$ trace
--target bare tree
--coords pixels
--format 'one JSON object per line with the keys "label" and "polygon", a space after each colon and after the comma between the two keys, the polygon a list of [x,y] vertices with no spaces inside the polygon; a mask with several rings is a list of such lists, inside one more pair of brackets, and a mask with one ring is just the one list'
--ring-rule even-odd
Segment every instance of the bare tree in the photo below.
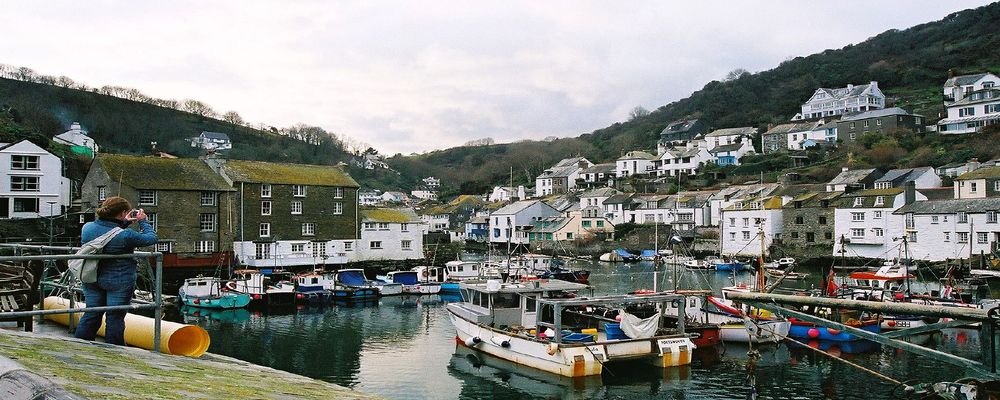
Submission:
{"label": "bare tree", "polygon": [[629,121],[642,117],[649,115],[650,111],[641,106],[637,106],[631,110],[629,114]]}
{"label": "bare tree", "polygon": [[56,85],[61,87],[68,88],[72,88],[76,86],[76,84],[74,80],[66,76],[59,76],[56,80]]}
{"label": "bare tree", "polygon": [[34,82],[35,77],[36,73],[31,68],[23,67],[19,67],[14,74],[15,79],[28,82]]}
{"label": "bare tree", "polygon": [[725,81],[731,81],[739,79],[745,76],[750,75],[750,72],[742,68],[737,68],[726,74]]}
{"label": "bare tree", "polygon": [[465,146],[473,147],[476,146],[486,146],[496,144],[493,138],[488,137],[486,138],[478,139],[469,141],[462,145]]}
{"label": "bare tree", "polygon": [[200,101],[192,99],[188,99],[183,102],[181,110],[197,115],[201,117],[213,117],[218,114],[208,105]]}
{"label": "bare tree", "polygon": [[244,124],[243,118],[235,111],[230,110],[222,115],[223,120],[235,126]]}

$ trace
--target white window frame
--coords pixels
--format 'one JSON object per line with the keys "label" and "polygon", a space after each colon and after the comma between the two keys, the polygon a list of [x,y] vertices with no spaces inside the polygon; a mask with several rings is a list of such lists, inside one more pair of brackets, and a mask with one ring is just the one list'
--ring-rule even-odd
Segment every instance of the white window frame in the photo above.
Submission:
{"label": "white window frame", "polygon": [[107,197],[107,190],[106,186],[99,186],[97,187],[98,191],[97,196],[99,202],[103,202]]}
{"label": "white window frame", "polygon": [[306,197],[306,186],[304,185],[292,185],[292,193],[293,197]]}
{"label": "white window frame", "polygon": [[998,212],[994,210],[992,210],[986,212],[986,223],[997,223],[998,221]]}
{"label": "white window frame", "polygon": [[865,213],[863,212],[852,212],[851,215],[851,221],[854,222],[861,222],[865,221]]}
{"label": "white window frame", "polygon": [[157,213],[155,212],[147,212],[146,214],[147,218],[147,222],[150,223],[153,228],[154,232],[155,231],[157,230],[158,222]]}
{"label": "white window frame", "polygon": [[353,251],[353,242],[351,241],[345,241],[344,244],[344,250],[347,251]]}
{"label": "white window frame", "polygon": [[882,211],[873,211],[873,219],[882,219],[883,213]]}
{"label": "white window frame", "polygon": [[873,228],[873,235],[876,237],[883,237],[884,235],[884,229],[882,228]]}
{"label": "white window frame", "polygon": [[196,241],[194,247],[194,251],[197,253],[213,253],[215,250],[215,241],[209,240],[202,240],[200,241]]}
{"label": "white window frame", "polygon": [[864,197],[856,197],[853,204],[854,207],[858,207],[863,206],[864,199],[862,198]]}
{"label": "white window frame", "polygon": [[201,192],[200,197],[200,202],[201,206],[216,206],[216,192]]}
{"label": "white window frame", "polygon": [[171,253],[173,249],[173,242],[169,241],[160,241],[155,244],[154,249],[155,251],[163,253]]}
{"label": "white window frame", "polygon": [[272,214],[272,202],[269,200],[264,200],[262,201],[261,202],[261,206],[260,215],[265,216],[273,215]]}
{"label": "white window frame", "polygon": [[978,232],[976,233],[977,237],[977,244],[988,244],[989,240],[989,233],[987,232]]}
{"label": "white window frame", "polygon": [[265,223],[259,223],[259,236],[262,237],[270,237],[271,235],[271,227],[270,223],[263,222]]}
{"label": "white window frame", "polygon": [[290,249],[292,253],[304,253],[305,249],[306,243],[291,243],[290,245]]}
{"label": "white window frame", "polygon": [[272,196],[272,189],[271,184],[266,183],[262,183],[260,189],[260,197],[263,198],[271,198]]}
{"label": "white window frame", "polygon": [[313,241],[311,248],[313,257],[317,257],[326,258],[327,254],[326,247],[327,249],[327,242],[319,242]]}
{"label": "white window frame", "polygon": [[10,176],[10,190],[13,192],[40,192],[40,177],[36,176]]}
{"label": "white window frame", "polygon": [[333,205],[333,214],[336,215],[342,215],[343,213],[343,203],[341,202],[334,202]]}
{"label": "white window frame", "polygon": [[968,223],[968,217],[967,213],[963,212],[958,212],[957,215],[957,223]]}
{"label": "white window frame", "polygon": [[342,199],[344,196],[344,188],[340,187],[335,187],[334,189],[334,193],[333,198],[338,199]]}
{"label": "white window frame", "polygon": [[379,250],[383,249],[382,245],[382,241],[370,241],[369,246],[370,250]]}
{"label": "white window frame", "polygon": [[944,237],[943,241],[946,242],[950,242],[951,238],[950,232],[943,232]]}
{"label": "white window frame", "polygon": [[876,206],[883,206],[885,203],[884,199],[885,200],[884,196],[876,196],[874,204]]}
{"label": "white window frame", "polygon": [[937,215],[933,215],[932,217],[931,215],[931,224],[938,224],[939,222],[939,218]]}
{"label": "white window frame", "polygon": [[315,236],[315,223],[309,222],[305,223],[304,222],[301,226],[302,235],[305,236]]}
{"label": "white window frame", "polygon": [[863,228],[851,228],[850,230],[851,234],[851,238],[864,238],[865,236],[865,229]]}
{"label": "white window frame", "polygon": [[[403,232],[408,232],[408,223],[401,223],[400,226],[400,231]],[[588,222],[590,221],[585,221]]]}
{"label": "white window frame", "polygon": [[40,156],[36,155],[31,155],[15,154],[11,156],[10,170],[40,170]]}
{"label": "white window frame", "polygon": [[269,259],[271,256],[271,249],[272,243],[255,243],[255,249],[254,258],[258,260],[263,259]]}
{"label": "white window frame", "polygon": [[958,243],[968,243],[969,241],[969,233],[967,232],[957,232],[958,239]]}
{"label": "white window frame", "polygon": [[157,205],[158,195],[157,191],[153,190],[139,190],[138,193],[138,205]]}
{"label": "white window frame", "polygon": [[409,251],[412,250],[412,240],[401,240],[400,244],[401,248],[401,250],[405,251]]}
{"label": "white window frame", "polygon": [[292,201],[290,204],[290,213],[294,215],[298,215],[302,214],[302,211],[303,205],[301,201]]}
{"label": "white window frame", "polygon": [[750,232],[748,231],[743,231],[743,240],[750,240]]}
{"label": "white window frame", "polygon": [[199,227],[201,232],[215,232],[217,229],[217,214],[213,213],[201,213],[199,216]]}

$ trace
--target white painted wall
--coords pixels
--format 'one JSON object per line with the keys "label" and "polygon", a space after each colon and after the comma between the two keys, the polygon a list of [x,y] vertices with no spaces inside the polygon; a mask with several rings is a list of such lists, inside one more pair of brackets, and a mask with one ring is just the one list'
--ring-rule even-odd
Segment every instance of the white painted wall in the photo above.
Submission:
{"label": "white painted wall", "polygon": [[[69,206],[70,181],[62,176],[62,160],[40,147],[26,140],[8,146],[0,151],[0,197],[9,198],[7,214],[10,218],[28,218],[47,217],[53,215],[61,215],[63,206]],[[11,185],[12,177],[38,177],[38,191],[13,191]],[[15,155],[38,157],[38,168],[12,170],[11,158]],[[32,199],[38,203],[37,212],[14,212],[14,198]],[[50,213],[49,202],[53,202]]]}
{"label": "white painted wall", "polygon": [[730,255],[756,256],[761,254],[761,245],[758,233],[763,229],[765,248],[770,246],[776,237],[781,238],[783,218],[781,209],[755,210],[743,209],[745,210],[722,210],[720,226],[720,239],[722,254]]}

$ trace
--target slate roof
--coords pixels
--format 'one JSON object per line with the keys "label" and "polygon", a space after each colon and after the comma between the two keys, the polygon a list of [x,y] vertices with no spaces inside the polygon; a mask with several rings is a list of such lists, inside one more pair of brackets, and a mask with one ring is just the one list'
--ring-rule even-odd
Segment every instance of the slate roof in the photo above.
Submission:
{"label": "slate roof", "polygon": [[630,203],[632,198],[634,194],[619,193],[619,194],[614,195],[605,200],[603,204],[607,205],[608,204],[626,204]]}
{"label": "slate roof", "polygon": [[954,187],[943,187],[941,188],[933,188],[917,189],[917,191],[927,197],[927,200],[948,200],[954,198]]}
{"label": "slate roof", "polygon": [[553,233],[563,228],[568,222],[570,218],[562,217],[545,217],[537,220],[533,222],[531,232],[534,233]]}
{"label": "slate roof", "polygon": [[687,120],[680,120],[672,122],[665,127],[661,134],[674,134],[687,132],[695,126],[699,120],[697,119],[691,119]]}
{"label": "slate roof", "polygon": [[928,172],[934,173],[934,169],[931,167],[917,167],[919,168],[903,169],[894,169],[887,172],[881,177],[874,182],[892,182],[897,184],[899,183],[912,181],[924,174]]}
{"label": "slate roof", "polygon": [[[1000,89],[996,88],[990,88],[988,89],[978,90],[965,95],[962,99],[950,104],[949,107],[959,106],[964,105],[994,102],[1000,101]],[[986,96],[985,93],[989,93],[989,97]]]}
{"label": "slate roof", "polygon": [[972,171],[967,172],[962,174],[956,178],[960,180],[979,179],[1000,178],[1000,166],[994,166],[990,167],[981,167]]}
{"label": "slate roof", "polygon": [[717,137],[724,136],[743,135],[752,136],[757,132],[756,128],[750,127],[738,127],[736,128],[730,128],[718,129],[711,132],[705,135],[705,137]]}
{"label": "slate roof", "polygon": [[585,160],[585,158],[583,157],[572,157],[574,158],[570,158],[564,159],[558,162],[554,167],[560,167],[571,166],[578,167],[579,162]]}
{"label": "slate roof", "polygon": [[716,147],[709,152],[715,154],[726,152],[737,151],[743,147],[743,143],[733,143],[735,144],[721,145]]}
{"label": "slate roof", "polygon": [[321,186],[359,187],[358,183],[349,175],[338,167],[330,166],[266,162],[239,160],[227,160],[223,166],[227,174],[234,182],[243,182]]}
{"label": "slate roof", "polygon": [[764,135],[785,134],[799,132],[808,131],[812,130],[816,123],[810,122],[797,122],[795,123],[790,123],[780,124],[773,127],[764,133]]}
{"label": "slate roof", "polygon": [[634,159],[653,160],[657,159],[653,155],[643,151],[630,151],[623,156],[618,158],[618,160],[630,160]]}
{"label": "slate roof", "polygon": [[219,132],[203,131],[200,135],[208,139],[217,140],[222,140],[229,141],[230,139],[227,134]]}
{"label": "slate roof", "polygon": [[1000,198],[983,198],[979,199],[960,199],[929,201],[918,201],[905,206],[896,211],[895,214],[913,213],[918,214],[945,214],[961,212],[973,213],[1000,210]]}
{"label": "slate roof", "polygon": [[695,147],[696,148],[691,148],[669,149],[665,150],[663,155],[660,156],[661,160],[665,154],[670,154],[670,159],[675,159],[694,156],[699,153],[703,149]]}
{"label": "slate roof", "polygon": [[971,85],[984,77],[990,73],[980,73],[978,74],[973,74],[963,75],[952,77],[946,80],[943,86],[958,86]]}
{"label": "slate roof", "polygon": [[420,222],[419,218],[412,208],[380,208],[378,209],[363,209],[359,211],[363,222],[405,223]]}
{"label": "slate roof", "polygon": [[621,192],[616,189],[608,187],[603,187],[601,188],[597,188],[586,192],[580,195],[581,198],[586,197],[609,197],[621,193]]}
{"label": "slate roof", "polygon": [[552,168],[546,170],[538,177],[541,178],[566,177],[571,175],[580,169],[577,165],[568,165],[564,166],[556,166]]}
{"label": "slate roof", "polygon": [[851,170],[843,171],[826,184],[833,185],[837,185],[846,184],[844,185],[856,184],[877,170],[874,169],[857,169]]}
{"label": "slate roof", "polygon": [[613,173],[616,167],[614,163],[606,163],[602,164],[596,164],[582,171],[581,173],[586,174]]}
{"label": "slate roof", "polygon": [[[822,91],[826,93],[831,97],[835,99],[841,99],[860,95],[864,93],[872,87],[872,83],[867,83],[869,84],[856,85],[840,88],[819,88],[818,91]],[[823,102],[829,101],[829,99],[822,99]]]}
{"label": "slate roof", "polygon": [[855,121],[886,116],[897,115],[909,115],[923,117],[919,115],[910,113],[904,109],[897,107],[891,107],[893,108],[879,109],[843,116],[841,121]]}
{"label": "slate roof", "polygon": [[493,213],[494,214],[511,215],[516,214],[532,206],[537,203],[542,202],[539,200],[524,200],[515,202],[501,208]]}
{"label": "slate roof", "polygon": [[156,157],[147,157],[102,153],[97,155],[96,160],[113,181],[120,181],[125,185],[138,189],[170,190],[209,191],[230,191],[235,190],[226,181],[207,164],[203,161],[198,159],[171,159]]}

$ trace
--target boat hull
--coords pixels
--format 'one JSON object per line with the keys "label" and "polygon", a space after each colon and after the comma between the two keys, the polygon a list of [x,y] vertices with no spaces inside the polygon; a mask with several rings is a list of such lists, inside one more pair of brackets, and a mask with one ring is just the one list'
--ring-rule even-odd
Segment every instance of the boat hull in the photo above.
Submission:
{"label": "boat hull", "polygon": [[363,301],[375,299],[377,298],[379,293],[377,289],[371,288],[354,288],[343,287],[339,288],[335,288],[330,290],[333,301]]}
{"label": "boat hull", "polygon": [[[825,327],[802,321],[793,321],[788,334],[789,337],[798,338],[813,339],[825,341],[845,342],[861,340],[860,337],[838,330]],[[877,334],[881,332],[881,328],[878,321],[873,320],[853,327]]]}
{"label": "boat hull", "polygon": [[733,262],[729,263],[715,263],[714,267],[716,271],[731,272],[740,272],[744,271],[748,269],[745,264],[737,262]]}
{"label": "boat hull", "polygon": [[585,344],[560,344],[542,341],[497,330],[468,321],[455,313],[452,308],[461,305],[454,303],[448,305],[449,316],[456,329],[456,343],[521,365],[563,376],[574,377],[601,375],[604,362],[628,359],[644,358],[661,367],[690,365],[695,344],[685,337],[656,337],[648,339],[636,339],[596,342]]}
{"label": "boat hull", "polygon": [[206,297],[200,297],[186,296],[182,293],[179,294],[183,304],[194,307],[216,309],[228,309],[243,308],[249,305],[251,301],[250,295],[242,293],[233,293],[231,292],[222,294],[218,296]]}
{"label": "boat hull", "polygon": [[776,343],[782,340],[788,335],[791,325],[790,321],[782,320],[752,320],[748,319],[741,322],[734,321],[720,324],[720,336],[724,342],[753,343]]}

